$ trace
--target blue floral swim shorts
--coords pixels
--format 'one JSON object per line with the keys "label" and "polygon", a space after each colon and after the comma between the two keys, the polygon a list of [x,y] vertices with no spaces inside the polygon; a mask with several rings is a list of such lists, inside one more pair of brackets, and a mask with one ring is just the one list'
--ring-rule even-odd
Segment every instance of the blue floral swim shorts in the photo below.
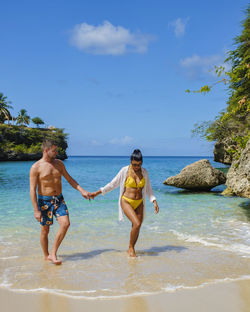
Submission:
{"label": "blue floral swim shorts", "polygon": [[43,226],[47,225],[48,226],[53,224],[53,215],[57,218],[57,217],[69,215],[67,207],[62,194],[61,194],[57,196],[48,196],[38,195],[38,206],[42,216],[41,215],[41,220],[40,224]]}

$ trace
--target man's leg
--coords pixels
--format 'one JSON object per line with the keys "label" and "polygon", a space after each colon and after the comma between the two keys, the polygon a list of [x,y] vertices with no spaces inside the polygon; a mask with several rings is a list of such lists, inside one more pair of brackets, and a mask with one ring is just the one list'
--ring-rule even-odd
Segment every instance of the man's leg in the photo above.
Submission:
{"label": "man's leg", "polygon": [[48,250],[48,238],[49,230],[49,226],[43,225],[45,226],[41,226],[41,230],[40,239],[41,246],[44,254],[45,260],[48,260],[49,253]]}
{"label": "man's leg", "polygon": [[58,231],[57,231],[52,249],[50,254],[48,258],[50,260],[55,264],[61,264],[61,261],[57,260],[57,251],[61,243],[64,238],[67,231],[70,225],[69,216],[67,215],[65,216],[61,216],[57,218],[58,222],[60,226]]}

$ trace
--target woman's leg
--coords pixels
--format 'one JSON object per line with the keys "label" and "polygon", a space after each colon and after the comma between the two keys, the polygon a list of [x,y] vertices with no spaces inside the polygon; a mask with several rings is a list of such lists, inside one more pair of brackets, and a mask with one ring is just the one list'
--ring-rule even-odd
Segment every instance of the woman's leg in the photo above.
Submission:
{"label": "woman's leg", "polygon": [[[141,227],[143,220],[143,202],[135,209],[137,210],[134,210],[140,222],[140,227]],[[139,231],[136,239],[135,241],[135,245],[139,236]]]}
{"label": "woman's leg", "polygon": [[136,256],[135,253],[134,247],[138,238],[141,225],[142,221],[143,207],[143,203],[138,207],[137,207],[136,211],[132,208],[130,204],[123,198],[121,200],[121,205],[123,210],[125,214],[131,222],[132,223],[132,227],[130,235],[130,239],[129,248],[128,250],[129,256],[134,257]]}

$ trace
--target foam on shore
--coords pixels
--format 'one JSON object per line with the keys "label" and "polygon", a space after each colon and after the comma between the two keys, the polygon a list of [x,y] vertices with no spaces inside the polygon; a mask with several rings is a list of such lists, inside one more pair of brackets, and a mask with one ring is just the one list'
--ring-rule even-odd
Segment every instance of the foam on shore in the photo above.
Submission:
{"label": "foam on shore", "polygon": [[[45,288],[27,289],[23,289],[11,288],[11,284],[4,283],[0,284],[0,288],[7,289],[10,291],[18,293],[46,293],[65,297],[75,299],[97,300],[100,299],[117,299],[134,297],[143,296],[155,295],[163,293],[172,293],[181,290],[192,290],[199,289],[204,287],[218,284],[234,282],[246,280],[250,281],[250,275],[245,275],[235,279],[229,278],[213,280],[201,284],[196,286],[174,285],[169,284],[165,287],[158,291],[150,292],[137,292],[130,294],[108,295],[103,295],[89,296],[86,294],[95,294],[98,292],[97,290],[85,290],[87,291],[75,290],[51,289]],[[101,289],[100,291],[105,292],[113,292],[109,289]]]}

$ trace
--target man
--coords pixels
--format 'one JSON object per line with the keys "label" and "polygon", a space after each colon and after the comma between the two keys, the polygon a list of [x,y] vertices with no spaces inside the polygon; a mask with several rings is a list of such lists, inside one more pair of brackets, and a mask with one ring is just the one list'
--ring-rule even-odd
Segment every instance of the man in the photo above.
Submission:
{"label": "man", "polygon": [[[40,243],[44,254],[45,260],[48,260],[57,265],[63,263],[57,259],[57,251],[70,225],[68,210],[62,195],[62,186],[61,177],[63,176],[73,188],[77,189],[85,199],[90,199],[90,193],[83,189],[68,173],[62,161],[56,159],[58,151],[56,142],[49,140],[45,140],[42,145],[43,155],[41,159],[32,165],[30,172],[30,194],[32,203],[34,210],[34,216],[41,225]],[[60,226],[57,232],[50,254],[48,250],[48,237],[50,225],[53,225],[53,216],[54,214]],[[37,198],[36,189],[38,192],[38,201]]]}

